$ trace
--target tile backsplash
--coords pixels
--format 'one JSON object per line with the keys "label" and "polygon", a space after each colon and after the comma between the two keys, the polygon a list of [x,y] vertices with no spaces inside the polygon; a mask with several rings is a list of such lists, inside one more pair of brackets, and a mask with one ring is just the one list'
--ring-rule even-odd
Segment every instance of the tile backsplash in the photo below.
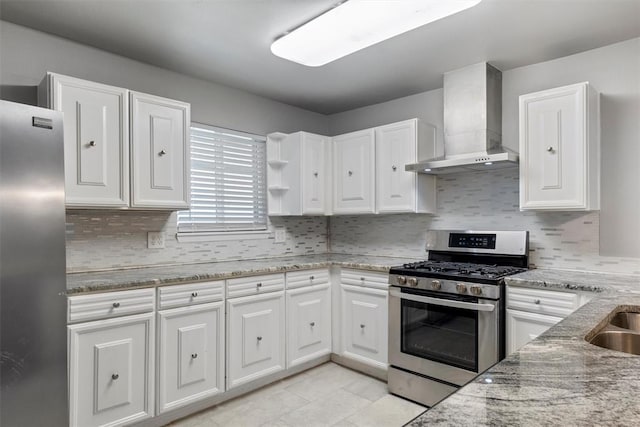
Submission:
{"label": "tile backsplash", "polygon": [[378,255],[416,258],[425,255],[425,245],[426,231],[430,229],[526,230],[530,231],[530,265],[541,268],[615,272],[633,274],[640,274],[640,259],[632,258],[603,257],[599,255],[599,212],[519,212],[519,199],[518,168],[481,172],[438,176],[437,195],[438,212],[436,216],[409,214],[357,216],[336,216],[330,218],[330,250],[335,253]]}
{"label": "tile backsplash", "polygon": [[[285,243],[275,243],[273,234],[267,238],[240,240],[226,240],[199,242],[178,242],[176,238],[176,214],[167,212],[139,211],[67,211],[67,272],[73,272],[173,264],[209,262],[239,259],[251,259],[295,255],[327,253],[327,221],[325,217],[299,217],[271,218],[271,226],[285,227],[287,236]],[[162,231],[165,238],[165,249],[147,249],[147,235],[148,231]]]}

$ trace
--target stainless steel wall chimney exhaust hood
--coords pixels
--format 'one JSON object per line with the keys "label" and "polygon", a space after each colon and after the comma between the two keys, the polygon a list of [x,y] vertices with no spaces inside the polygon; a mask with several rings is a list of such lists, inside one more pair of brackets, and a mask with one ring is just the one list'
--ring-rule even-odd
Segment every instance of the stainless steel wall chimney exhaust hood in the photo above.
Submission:
{"label": "stainless steel wall chimney exhaust hood", "polygon": [[434,175],[503,168],[516,167],[518,163],[518,154],[502,147],[501,128],[502,75],[500,71],[487,63],[483,62],[444,74],[444,157],[423,161],[405,166],[405,170]]}

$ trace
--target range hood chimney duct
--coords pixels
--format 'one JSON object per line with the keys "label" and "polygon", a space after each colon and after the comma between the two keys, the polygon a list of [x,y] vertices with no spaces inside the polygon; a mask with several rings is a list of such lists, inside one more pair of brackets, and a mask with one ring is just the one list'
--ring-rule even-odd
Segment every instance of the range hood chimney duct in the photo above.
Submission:
{"label": "range hood chimney duct", "polygon": [[502,73],[497,69],[486,62],[482,62],[444,74],[444,157],[427,160],[405,166],[405,170],[429,174],[444,174],[493,169],[498,169],[517,166],[518,155],[502,147],[501,129],[502,125]]}

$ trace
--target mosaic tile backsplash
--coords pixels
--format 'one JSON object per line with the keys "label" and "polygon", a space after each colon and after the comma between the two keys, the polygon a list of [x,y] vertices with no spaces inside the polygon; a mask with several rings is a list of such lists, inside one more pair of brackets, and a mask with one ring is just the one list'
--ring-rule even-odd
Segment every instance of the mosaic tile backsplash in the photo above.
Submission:
{"label": "mosaic tile backsplash", "polygon": [[[287,236],[285,243],[275,243],[273,234],[267,238],[244,240],[227,240],[200,242],[178,242],[176,238],[176,214],[164,212],[115,211],[67,211],[67,272],[90,271],[131,267],[210,262],[243,259],[253,259],[284,256],[327,253],[327,221],[325,217],[300,217],[272,218],[271,222],[272,226],[285,228]],[[147,249],[147,231],[163,231],[165,238],[165,249]]]}
{"label": "mosaic tile backsplash", "polygon": [[599,212],[519,212],[519,177],[517,168],[483,172],[438,176],[437,192],[438,215],[426,215],[407,214],[364,216],[336,216],[330,218],[330,247],[332,252],[354,254],[407,257],[425,256],[425,231],[432,229],[530,230],[530,262],[534,267],[634,274],[640,274],[640,259],[630,258],[603,257],[599,255]]}

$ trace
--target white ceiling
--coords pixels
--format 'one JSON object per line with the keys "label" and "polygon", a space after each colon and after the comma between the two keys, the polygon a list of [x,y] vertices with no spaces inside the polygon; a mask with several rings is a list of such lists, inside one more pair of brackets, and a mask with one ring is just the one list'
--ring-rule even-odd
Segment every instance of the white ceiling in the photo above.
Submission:
{"label": "white ceiling", "polygon": [[276,37],[331,7],[336,0],[61,0],[0,0],[0,19],[50,33],[158,66],[210,81],[238,88],[310,110],[329,114],[441,87],[443,72],[487,60],[502,71],[571,54],[640,36],[640,0],[485,0],[475,7],[366,49],[321,67],[308,68],[271,55],[269,46]]}

